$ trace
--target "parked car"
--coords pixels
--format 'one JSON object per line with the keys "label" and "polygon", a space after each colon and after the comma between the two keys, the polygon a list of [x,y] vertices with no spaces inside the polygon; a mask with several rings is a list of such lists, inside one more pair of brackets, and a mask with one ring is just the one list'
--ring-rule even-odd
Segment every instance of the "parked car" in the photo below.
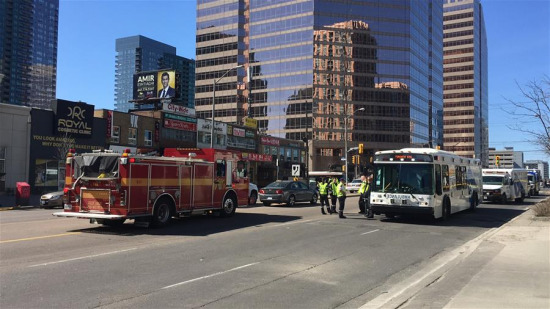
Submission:
{"label": "parked car", "polygon": [[63,191],[55,191],[57,192],[53,192],[42,195],[40,199],[40,207],[45,208],[52,208],[57,206],[59,207],[63,207],[63,200],[62,202],[63,195]]}
{"label": "parked car", "polygon": [[317,191],[310,188],[304,182],[298,181],[287,180],[285,181],[276,181],[259,190],[259,196],[260,200],[266,207],[274,203],[285,203],[289,206],[294,206],[298,202],[309,202],[312,204],[316,204],[318,199]]}
{"label": "parked car", "polygon": [[249,183],[249,196],[248,205],[254,205],[257,203],[258,195],[258,189],[257,185],[253,184],[254,183]]}
{"label": "parked car", "polygon": [[362,182],[361,179],[355,179],[352,181],[347,183],[346,187],[346,191],[351,192],[349,193],[354,193],[359,191],[360,187]]}

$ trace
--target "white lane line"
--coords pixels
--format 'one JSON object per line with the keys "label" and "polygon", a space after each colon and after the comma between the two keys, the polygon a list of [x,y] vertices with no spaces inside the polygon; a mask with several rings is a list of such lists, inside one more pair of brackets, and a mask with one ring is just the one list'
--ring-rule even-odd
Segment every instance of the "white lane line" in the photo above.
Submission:
{"label": "white lane line", "polygon": [[312,219],[308,220],[304,220],[298,221],[288,223],[278,224],[280,225],[275,225],[275,227],[279,227],[293,224],[303,223],[311,221],[315,221]]}
{"label": "white lane line", "polygon": [[360,234],[360,235],[364,235],[375,232],[379,231],[381,229],[378,229],[374,230]]}
{"label": "white lane line", "polygon": [[38,264],[29,266],[30,267],[44,266],[61,263],[78,260],[86,259],[91,258],[108,255],[120,253],[135,250],[138,248],[131,248],[129,249],[121,250],[93,255],[86,256],[69,259],[52,262]]}
{"label": "white lane line", "polygon": [[204,276],[189,280],[178,283],[164,287],[161,289],[166,289],[174,287],[193,282],[200,280],[209,278],[227,273],[233,271],[241,269],[252,266],[260,263],[258,262],[249,264],[237,267],[224,271],[215,273],[210,275]]}

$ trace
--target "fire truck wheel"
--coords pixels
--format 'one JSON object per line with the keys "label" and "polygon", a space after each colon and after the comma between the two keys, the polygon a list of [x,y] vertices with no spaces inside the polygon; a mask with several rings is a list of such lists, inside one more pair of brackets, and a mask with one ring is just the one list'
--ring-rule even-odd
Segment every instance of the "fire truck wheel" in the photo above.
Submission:
{"label": "fire truck wheel", "polygon": [[234,215],[235,211],[236,211],[237,203],[236,199],[232,196],[227,196],[223,202],[222,208],[220,211],[220,216],[223,217],[229,217],[233,215]]}
{"label": "fire truck wheel", "polygon": [[152,222],[153,226],[159,227],[164,226],[168,224],[171,218],[172,214],[172,206],[171,202],[167,199],[166,198],[162,198],[156,203],[155,208],[153,213]]}

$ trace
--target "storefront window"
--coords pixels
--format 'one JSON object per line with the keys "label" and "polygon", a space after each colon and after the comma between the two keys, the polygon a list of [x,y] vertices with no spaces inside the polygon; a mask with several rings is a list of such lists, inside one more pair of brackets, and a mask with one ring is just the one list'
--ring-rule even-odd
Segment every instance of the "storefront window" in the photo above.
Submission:
{"label": "storefront window", "polygon": [[287,147],[286,152],[286,159],[287,161],[291,161],[292,159],[292,149],[288,149]]}
{"label": "storefront window", "polygon": [[136,145],[137,143],[137,128],[129,128],[128,144],[131,145]]}
{"label": "storefront window", "polygon": [[294,149],[292,150],[293,156],[293,161],[298,162],[299,162],[299,158],[298,153],[299,155],[299,151],[298,149]]}
{"label": "storefront window", "polygon": [[35,186],[54,187],[58,187],[58,166],[59,162],[56,160],[36,159],[35,176]]}

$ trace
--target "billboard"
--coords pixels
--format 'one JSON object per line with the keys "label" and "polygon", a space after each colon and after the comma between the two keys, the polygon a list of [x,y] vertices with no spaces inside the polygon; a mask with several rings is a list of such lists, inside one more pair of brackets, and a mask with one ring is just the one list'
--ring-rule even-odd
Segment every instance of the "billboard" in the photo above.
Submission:
{"label": "billboard", "polygon": [[163,70],[161,71],[143,72],[134,74],[134,86],[133,84],[134,91],[133,100],[142,100],[152,98],[177,98],[178,94],[176,84],[176,72],[173,70]]}
{"label": "billboard", "polygon": [[92,135],[94,112],[94,106],[81,102],[74,102],[57,99],[54,104],[55,118],[55,127],[54,127],[56,134],[65,134],[86,137],[91,137]]}

